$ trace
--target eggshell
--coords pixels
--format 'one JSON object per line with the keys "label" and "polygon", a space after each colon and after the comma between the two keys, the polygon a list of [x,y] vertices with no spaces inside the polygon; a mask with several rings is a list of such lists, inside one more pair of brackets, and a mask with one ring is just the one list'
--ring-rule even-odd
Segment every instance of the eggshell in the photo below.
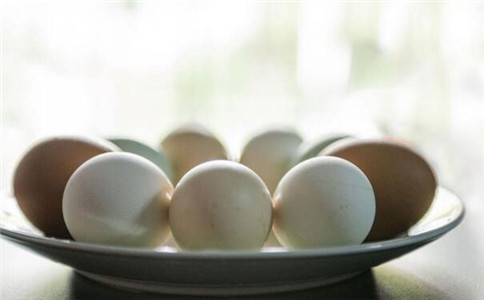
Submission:
{"label": "eggshell", "polygon": [[184,174],[194,167],[204,162],[222,159],[227,159],[227,153],[224,147],[218,139],[211,133],[203,127],[199,125],[186,125],[179,128],[165,137],[161,143],[161,147],[168,157],[172,165],[173,171],[173,183],[176,184]]}
{"label": "eggshell", "polygon": [[292,168],[281,180],[274,195],[275,206],[274,231],[278,239],[285,247],[298,249],[359,244],[365,239],[373,223],[375,215],[375,199],[371,184],[361,170],[349,162],[342,159],[330,157],[317,157],[305,161]]}
{"label": "eggshell", "polygon": [[292,159],[302,141],[301,137],[293,131],[280,129],[274,129],[258,134],[249,141],[244,148],[241,155],[240,162],[254,171],[266,184],[272,194],[283,175],[288,171]]}
{"label": "eggshell", "polygon": [[228,161],[212,161],[200,165],[192,169],[184,176],[176,187],[170,206],[170,223],[173,235],[180,248],[192,250],[210,250],[214,249],[231,250],[256,250],[262,248],[269,234],[272,224],[272,206],[270,194],[262,180],[251,170],[240,164]]}
{"label": "eggshell", "polygon": [[123,151],[139,155],[149,160],[159,167],[167,176],[168,178],[172,179],[172,170],[171,165],[166,155],[162,150],[158,151],[154,149],[149,146],[135,140],[130,139],[126,138],[109,138],[108,140],[117,146]]}
{"label": "eggshell", "polygon": [[344,158],[359,167],[369,179],[375,192],[377,212],[374,225],[366,241],[373,241],[391,238],[404,232],[421,218],[429,208],[434,197],[437,184],[436,178],[432,169],[423,157],[405,145],[391,141],[368,139],[366,140],[346,140],[334,143],[322,152],[322,154]]}
{"label": "eggshell", "polygon": [[345,138],[349,138],[351,136],[347,135],[340,134],[338,135],[330,135],[326,136],[314,141],[308,142],[303,142],[298,148],[291,162],[291,166],[294,166],[301,162],[314,157],[318,156],[321,151],[328,146],[333,143],[337,141]]}
{"label": "eggshell", "polygon": [[271,230],[267,239],[264,245],[264,248],[278,248],[282,247],[281,243],[278,240],[273,230]]}
{"label": "eggshell", "polygon": [[68,229],[76,241],[90,243],[141,247],[156,247],[166,240],[169,234],[168,215],[169,200],[173,191],[173,187],[167,177],[155,164],[140,156],[123,152],[102,154],[89,160],[83,164],[73,173],[66,186],[63,197],[63,212]]}
{"label": "eggshell", "polygon": [[71,238],[65,224],[62,213],[62,197],[65,186],[72,173],[83,163],[94,156],[104,153],[119,150],[119,148],[105,140],[73,136],[71,137],[58,137],[45,139],[32,146],[23,156],[18,164],[14,173],[13,188],[15,197],[21,210],[30,222],[47,236],[59,238]]}

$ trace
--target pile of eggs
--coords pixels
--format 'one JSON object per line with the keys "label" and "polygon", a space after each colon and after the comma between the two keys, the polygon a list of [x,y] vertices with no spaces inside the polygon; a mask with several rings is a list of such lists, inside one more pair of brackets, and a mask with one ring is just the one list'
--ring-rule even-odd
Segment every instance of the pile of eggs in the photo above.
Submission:
{"label": "pile of eggs", "polygon": [[239,160],[230,160],[222,143],[202,126],[184,126],[172,132],[161,141],[158,151],[131,139],[98,139],[79,137],[57,137],[44,140],[31,147],[21,159],[15,171],[13,184],[15,197],[21,210],[30,222],[47,236],[97,244],[155,248],[165,244],[171,233],[178,247],[185,250],[259,250],[267,243],[279,242],[288,249],[298,249],[350,245],[393,238],[405,232],[425,214],[433,200],[437,184],[433,170],[420,154],[398,141],[387,139],[360,139],[343,135],[328,136],[315,142],[303,142],[299,135],[289,130],[268,130],[254,137],[244,146]]}

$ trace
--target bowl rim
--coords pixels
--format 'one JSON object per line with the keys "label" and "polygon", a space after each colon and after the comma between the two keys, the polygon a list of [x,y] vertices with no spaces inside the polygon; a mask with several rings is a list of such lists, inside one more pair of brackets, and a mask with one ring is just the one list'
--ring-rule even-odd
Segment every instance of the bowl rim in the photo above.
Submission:
{"label": "bowl rim", "polygon": [[54,238],[50,238],[21,231],[10,229],[0,223],[0,234],[2,237],[24,245],[33,244],[53,248],[104,255],[112,255],[162,259],[207,260],[220,260],[218,259],[231,260],[284,259],[292,258],[296,259],[347,255],[374,252],[418,244],[430,242],[450,231],[459,225],[463,219],[465,214],[465,207],[463,201],[454,193],[443,187],[438,187],[436,195],[442,193],[447,194],[447,197],[452,198],[456,206],[449,220],[444,224],[432,229],[407,236],[399,237],[388,240],[372,242],[356,245],[339,246],[322,248],[289,250],[277,251],[226,251],[218,250],[196,251],[160,251],[149,249],[92,244]]}

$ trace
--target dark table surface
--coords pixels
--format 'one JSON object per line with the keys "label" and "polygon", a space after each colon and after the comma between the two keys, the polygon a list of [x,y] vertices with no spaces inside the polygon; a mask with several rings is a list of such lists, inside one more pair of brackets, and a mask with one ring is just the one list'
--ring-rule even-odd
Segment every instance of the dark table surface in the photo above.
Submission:
{"label": "dark table surface", "polygon": [[[470,205],[466,204],[466,215],[461,225],[440,239],[424,247],[402,257],[368,271],[350,280],[329,286],[297,292],[285,293],[255,297],[259,299],[281,298],[286,299],[323,299],[356,298],[360,299],[383,298],[428,299],[484,299],[484,201]],[[71,269],[20,248],[2,239],[1,244],[1,299],[127,299],[194,298],[169,295],[158,295],[117,290],[91,281],[77,274]]]}

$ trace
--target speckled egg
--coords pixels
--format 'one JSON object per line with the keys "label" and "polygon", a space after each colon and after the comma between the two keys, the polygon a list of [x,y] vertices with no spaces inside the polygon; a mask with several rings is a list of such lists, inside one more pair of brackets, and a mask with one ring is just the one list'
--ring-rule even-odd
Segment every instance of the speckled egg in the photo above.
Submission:
{"label": "speckled egg", "polygon": [[213,161],[204,163],[192,169],[181,179],[174,192],[170,206],[169,218],[173,235],[179,247],[188,250],[257,250],[262,248],[269,234],[272,224],[272,204],[269,191],[261,179],[250,169],[238,163],[227,161]]}
{"label": "speckled egg", "polygon": [[361,170],[351,163],[343,159],[331,157],[317,157],[305,161],[292,168],[281,180],[274,194],[274,231],[281,244],[290,249],[300,249],[350,245],[359,244],[365,239],[371,228],[375,217],[375,198],[370,182]]}

